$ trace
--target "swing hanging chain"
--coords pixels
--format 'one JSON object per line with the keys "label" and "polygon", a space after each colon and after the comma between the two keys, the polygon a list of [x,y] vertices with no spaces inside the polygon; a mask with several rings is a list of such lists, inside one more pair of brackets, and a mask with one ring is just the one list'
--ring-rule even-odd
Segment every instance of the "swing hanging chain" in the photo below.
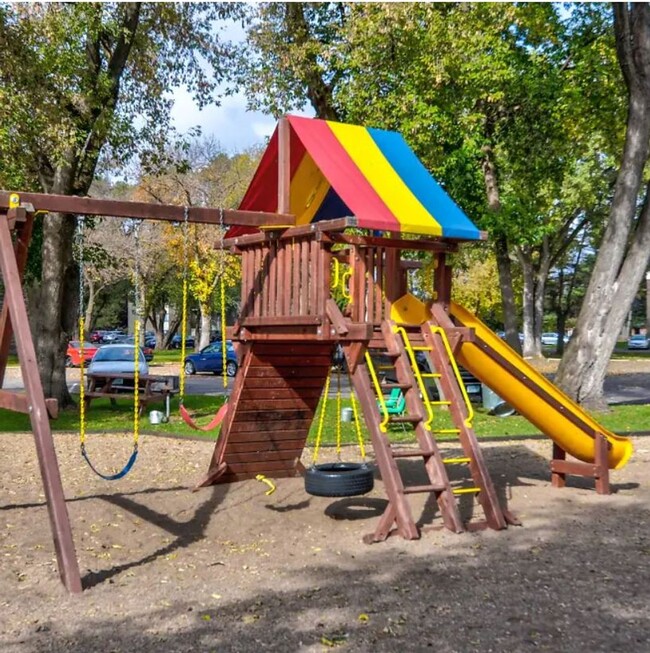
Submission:
{"label": "swing hanging chain", "polygon": [[186,379],[185,370],[186,343],[187,331],[187,315],[188,293],[189,259],[189,208],[186,204],[184,208],[183,233],[183,267],[182,290],[181,323],[181,365],[179,383],[179,403],[183,404],[185,393],[185,383]]}
{"label": "swing hanging chain", "polygon": [[341,450],[342,446],[341,442],[342,438],[342,417],[341,413],[342,409],[342,400],[341,377],[341,373],[340,366],[337,366],[337,398],[336,405],[337,409],[336,432],[336,453],[338,461],[341,462]]}
{"label": "swing hanging chain", "polygon": [[224,240],[225,236],[224,215],[223,208],[220,208],[219,214],[220,226],[220,306],[222,354],[222,371],[223,387],[227,388],[228,384],[226,366],[227,368],[227,353],[226,330],[226,313],[225,290],[225,281],[224,277],[225,271],[225,261]]}
{"label": "swing hanging chain", "polygon": [[78,323],[78,332],[80,361],[79,366],[80,370],[79,391],[79,414],[80,446],[83,455],[85,450],[86,432],[86,419],[85,386],[84,376],[85,370],[85,314],[84,279],[84,217],[80,215],[77,218],[77,238],[78,252],[79,286]]}
{"label": "swing hanging chain", "polygon": [[134,451],[137,451],[139,438],[140,406],[139,386],[140,368],[140,328],[141,312],[140,289],[140,231],[141,221],[134,223],[135,256],[134,267],[134,334],[134,430],[133,436],[134,446]]}
{"label": "swing hanging chain", "polygon": [[321,442],[326,410],[331,378],[331,369],[327,376],[323,395],[321,400],[322,402],[319,418],[319,422],[318,427],[312,462],[315,465],[317,461]]}

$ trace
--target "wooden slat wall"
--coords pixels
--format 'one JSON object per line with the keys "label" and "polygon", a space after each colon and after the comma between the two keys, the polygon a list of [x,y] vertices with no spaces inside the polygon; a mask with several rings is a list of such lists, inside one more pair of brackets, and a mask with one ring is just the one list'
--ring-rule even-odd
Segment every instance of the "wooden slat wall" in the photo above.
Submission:
{"label": "wooden slat wall", "polygon": [[258,342],[253,345],[250,364],[232,421],[223,460],[227,465],[226,471],[216,482],[227,483],[252,478],[262,473],[272,478],[295,476],[299,474],[298,464],[324,387],[331,360],[333,344],[312,341],[308,343],[281,342],[277,343]]}

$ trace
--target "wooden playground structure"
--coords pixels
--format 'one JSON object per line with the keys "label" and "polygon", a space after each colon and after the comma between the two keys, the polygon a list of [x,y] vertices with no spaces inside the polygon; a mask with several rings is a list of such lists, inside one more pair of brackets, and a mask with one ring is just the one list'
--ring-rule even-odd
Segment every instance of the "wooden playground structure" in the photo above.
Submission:
{"label": "wooden playground structure", "polygon": [[[466,530],[457,505],[457,495],[472,494],[481,503],[487,527],[501,530],[517,520],[501,506],[470,420],[472,411],[455,359],[463,344],[476,341],[474,329],[456,323],[451,314],[451,271],[447,258],[463,240],[479,240],[485,236],[475,228],[471,236],[445,235],[445,228],[425,230],[386,229],[386,222],[368,225],[350,205],[344,217],[326,217],[317,221],[301,219],[292,180],[302,173],[295,156],[297,133],[307,143],[310,137],[301,121],[283,119],[260,166],[260,177],[251,184],[253,190],[263,182],[275,198],[270,210],[245,210],[223,212],[223,223],[237,226],[223,244],[242,256],[241,312],[228,334],[238,349],[240,364],[209,467],[199,486],[240,481],[263,474],[276,479],[304,474],[300,459],[330,369],[334,347],[342,345],[353,388],[360,403],[388,503],[370,539],[381,542],[395,529],[402,538],[417,539],[420,534],[408,500],[411,493],[427,493],[436,500],[445,527],[455,532]],[[6,367],[10,339],[14,334],[25,385],[25,394],[0,391],[0,407],[30,414],[62,581],[70,592],[81,592],[81,580],[49,423],[56,414],[56,404],[44,398],[20,284],[35,213],[45,211],[175,221],[183,220],[183,207],[21,193],[12,199],[9,193],[0,193],[0,260],[6,296],[0,320],[0,381]],[[565,473],[582,474],[597,479],[601,491],[608,491],[608,442],[601,433],[593,432],[595,462],[556,463],[554,480]],[[408,291],[408,271],[414,266],[402,254],[415,250],[428,252],[434,259],[431,302],[422,303]],[[348,266],[350,307],[342,313],[332,296],[333,259]],[[406,486],[397,463],[402,457],[420,460],[428,480],[424,485]],[[402,448],[390,444],[390,423],[411,423],[418,447]],[[433,371],[428,375],[441,389],[441,400],[431,401],[424,386],[424,375],[415,363],[415,351],[427,355]],[[404,394],[406,410],[402,415],[388,415],[382,393],[398,388]],[[456,436],[463,456],[443,458],[436,439],[439,434]],[[189,222],[220,223],[218,209],[190,208]],[[380,384],[373,360],[378,356],[390,361],[394,382]],[[449,469],[459,465],[468,467],[471,484],[460,487],[450,481]],[[447,410],[454,427],[437,431],[432,425],[434,410]],[[307,209],[314,200],[313,194],[301,198]],[[566,455],[561,446],[553,451],[558,461]],[[329,186],[320,192],[324,205]]]}

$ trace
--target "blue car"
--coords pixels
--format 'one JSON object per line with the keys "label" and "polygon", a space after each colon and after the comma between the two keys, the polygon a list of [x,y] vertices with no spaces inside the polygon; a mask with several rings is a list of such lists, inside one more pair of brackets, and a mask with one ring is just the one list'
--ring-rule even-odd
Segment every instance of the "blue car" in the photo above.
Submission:
{"label": "blue car", "polygon": [[[205,372],[216,374],[222,374],[223,370],[222,341],[214,341],[200,351],[186,356],[184,363],[184,369],[186,374],[191,375],[196,373]],[[233,346],[231,341],[226,341],[226,372],[227,376],[234,377],[238,368],[238,360]]]}

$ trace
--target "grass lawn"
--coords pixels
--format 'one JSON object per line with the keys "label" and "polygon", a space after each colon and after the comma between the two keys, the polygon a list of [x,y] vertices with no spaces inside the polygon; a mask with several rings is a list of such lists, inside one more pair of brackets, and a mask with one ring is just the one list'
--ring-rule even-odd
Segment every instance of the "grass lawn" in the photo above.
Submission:
{"label": "grass lawn", "polygon": [[[132,431],[133,405],[126,399],[113,407],[108,400],[95,399],[87,413],[87,428],[89,432],[119,433]],[[539,431],[524,418],[517,415],[504,418],[489,416],[483,408],[475,408],[474,428],[479,438],[505,438],[540,435]],[[627,405],[613,407],[611,413],[597,415],[597,419],[605,428],[618,433],[630,433],[644,430],[650,422],[650,405]],[[178,413],[178,401],[173,399],[170,423],[153,426],[149,424],[147,412],[141,419],[140,426],[143,433],[184,437],[188,436],[215,439],[220,431],[205,433],[191,429],[183,422]],[[224,401],[224,397],[190,396],[186,401],[187,408],[199,424],[207,424]],[[0,410],[0,432],[23,432],[31,430],[27,415]],[[337,412],[336,399],[328,399],[323,428],[322,444],[332,444],[336,443],[337,425]],[[73,409],[62,411],[58,419],[51,422],[54,431],[77,432],[79,427],[78,412]],[[392,425],[389,439],[399,442],[413,441],[413,433],[409,426]],[[341,422],[341,440],[344,444],[355,443],[357,439],[354,422]],[[440,412],[433,428],[442,429],[451,427],[447,413]],[[309,441],[314,442],[318,430],[320,407],[312,425]],[[368,434],[362,419],[361,429],[364,440],[368,441]],[[352,406],[349,399],[342,399],[341,408]],[[454,435],[438,436],[438,440],[454,439]],[[163,410],[162,401],[159,406],[152,403],[149,408]]]}

